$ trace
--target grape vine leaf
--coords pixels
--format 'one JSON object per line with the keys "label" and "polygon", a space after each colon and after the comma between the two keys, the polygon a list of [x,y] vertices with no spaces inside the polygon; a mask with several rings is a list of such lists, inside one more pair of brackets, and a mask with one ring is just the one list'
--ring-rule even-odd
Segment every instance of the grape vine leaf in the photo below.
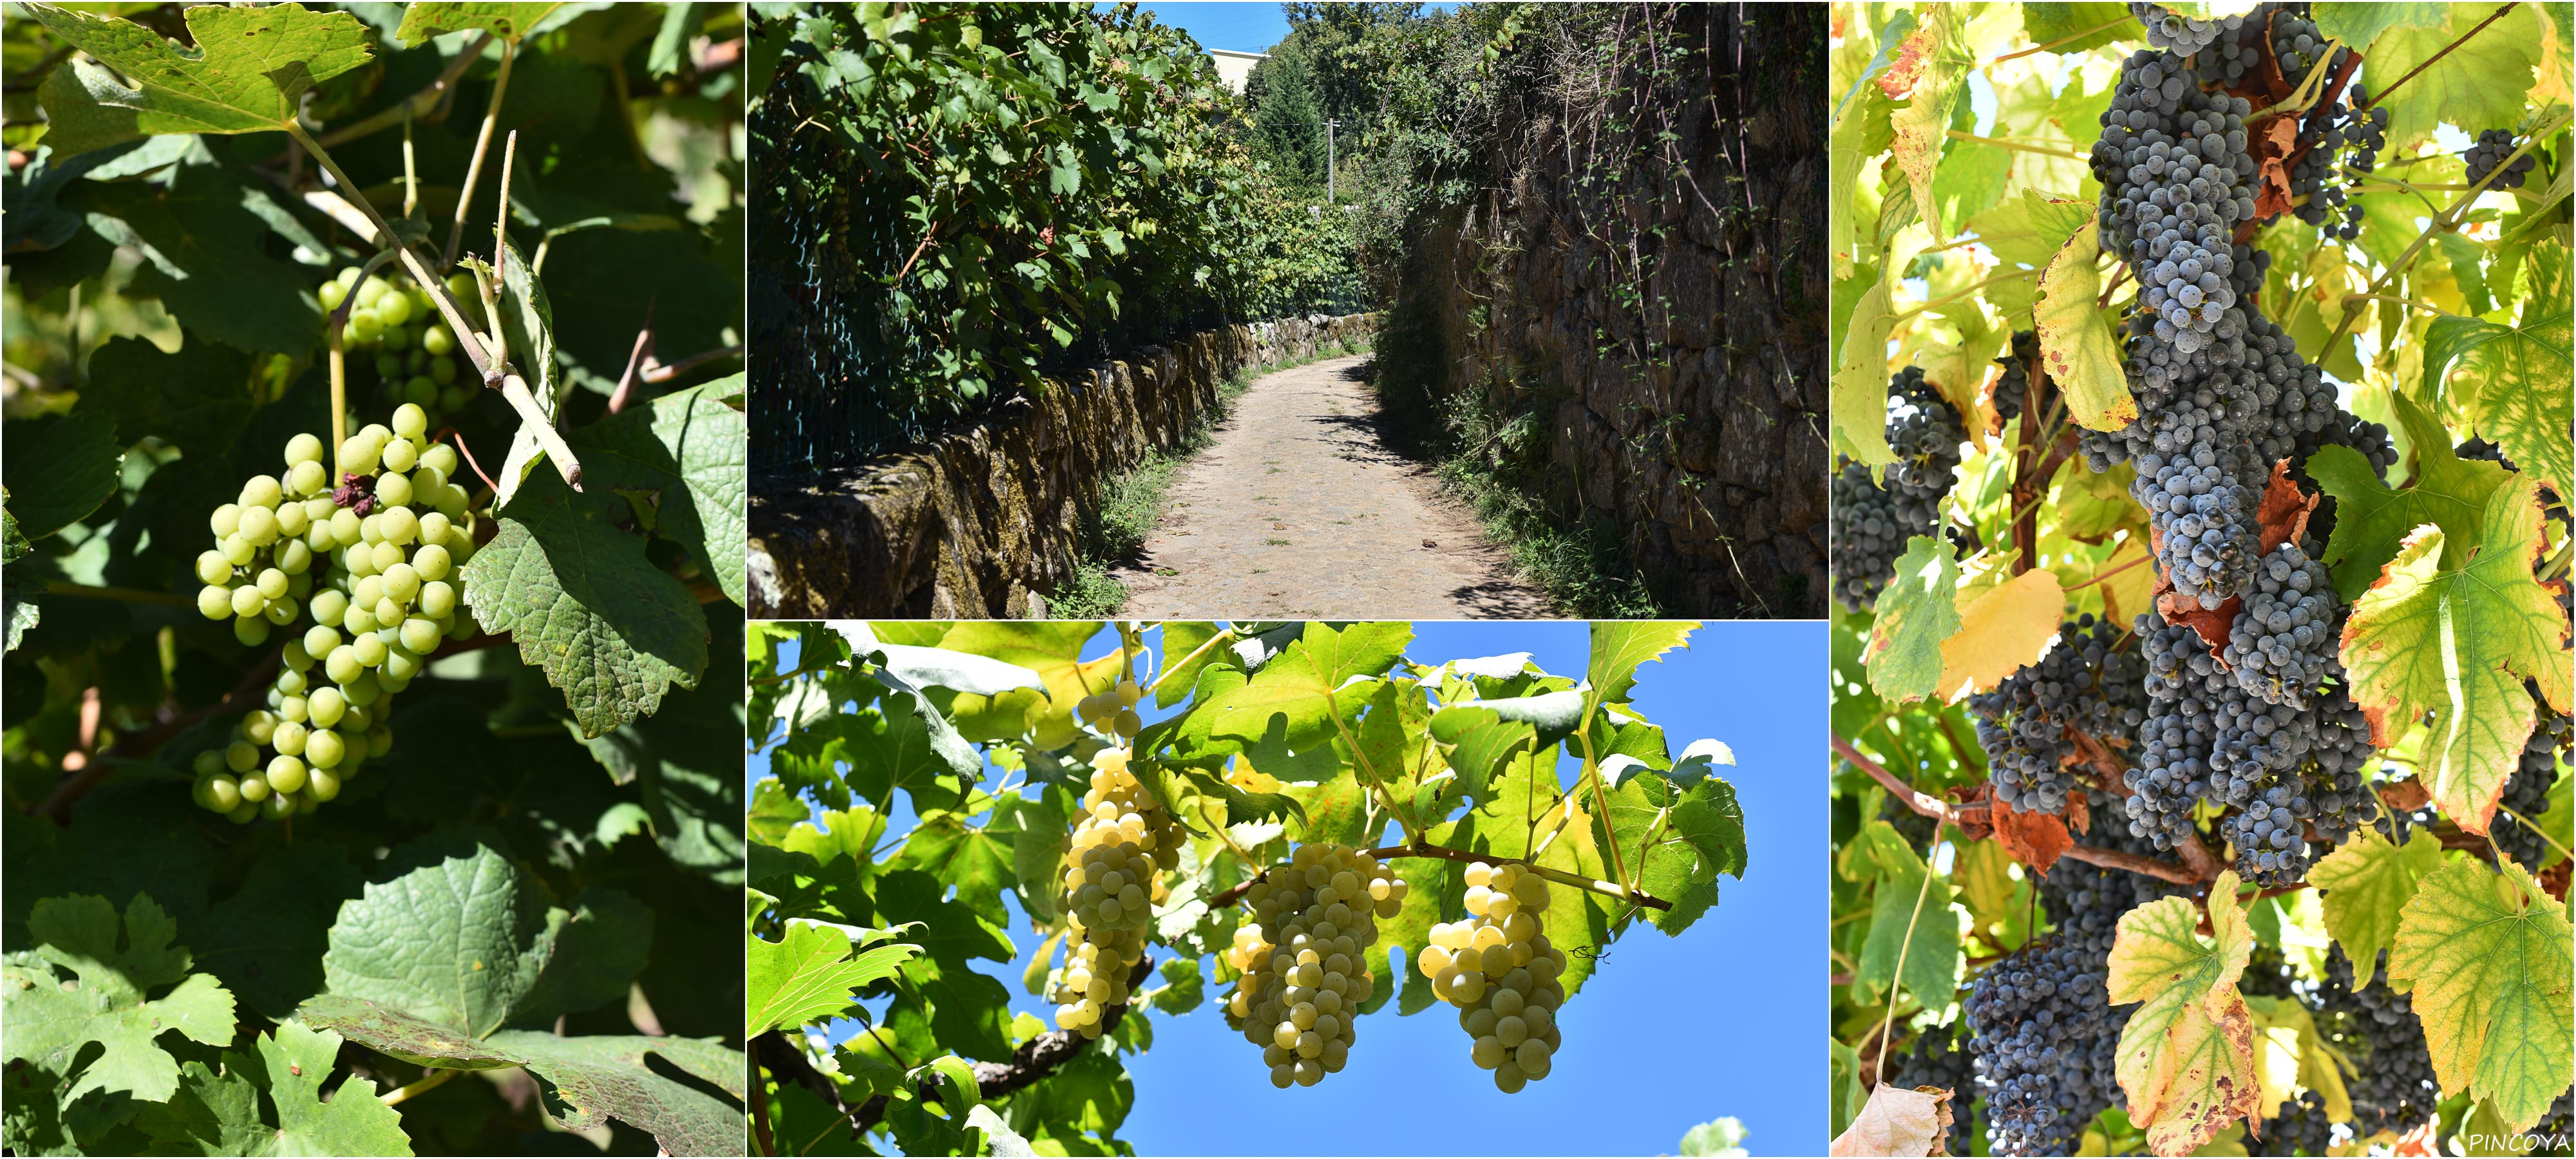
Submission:
{"label": "grape vine leaf", "polygon": [[869,625],[855,621],[837,621],[832,624],[849,641],[853,657],[873,656],[885,671],[916,687],[934,687],[989,697],[1021,689],[1046,690],[1041,677],[1032,669],[968,652],[938,647],[880,642]]}
{"label": "grape vine leaf", "polygon": [[[194,1060],[184,1067],[179,1091],[167,1105],[148,1109],[136,1123],[160,1145],[154,1153],[260,1156],[275,1155],[367,1155],[406,1156],[414,1154],[399,1113],[376,1093],[374,1081],[353,1074],[326,1103],[320,1089],[333,1073],[342,1037],[288,1020],[272,1034],[258,1037],[253,1052],[225,1051],[221,1074]],[[259,1095],[264,1089],[278,1112],[273,1125],[263,1120]]]}
{"label": "grape vine leaf", "polygon": [[0,466],[0,482],[9,492],[8,507],[18,535],[28,542],[45,538],[91,513],[116,491],[124,452],[113,421],[102,413],[84,410],[55,419],[11,422],[6,429],[5,466]]}
{"label": "grape vine leaf", "polygon": [[1007,914],[1000,897],[1014,884],[1014,846],[1017,838],[1015,806],[1008,801],[995,804],[991,823],[980,827],[967,824],[955,813],[936,814],[920,821],[890,864],[897,868],[921,869],[954,886],[958,899],[996,923],[1007,923]]}
{"label": "grape vine leaf", "polygon": [[191,941],[198,966],[224,980],[242,1006],[274,1019],[287,1016],[303,999],[319,991],[324,980],[321,959],[328,946],[328,931],[342,903],[361,894],[364,882],[340,845],[326,842],[301,842],[272,848],[255,862],[240,889],[210,910]]}
{"label": "grape vine leaf", "polygon": [[[0,969],[8,1030],[0,1056],[70,1077],[88,1045],[95,1043],[104,1049],[81,1069],[59,1102],[67,1106],[89,1092],[124,1093],[149,1103],[168,1099],[178,1084],[179,1062],[154,1041],[170,1030],[205,1045],[221,1045],[233,1037],[234,999],[211,974],[191,973],[188,950],[173,944],[178,923],[147,895],[136,893],[121,918],[108,900],[90,894],[36,901],[27,923],[38,944],[31,955],[11,955]],[[161,999],[146,998],[150,991],[175,984]]]}
{"label": "grape vine leaf", "polygon": [[2322,897],[2326,929],[2353,962],[2373,962],[2394,943],[2401,912],[2416,893],[2419,882],[2442,864],[2440,843],[2421,827],[2416,827],[2402,847],[2368,828],[2312,866],[2308,879]]}
{"label": "grape vine leaf", "polygon": [[628,409],[566,436],[584,466],[585,487],[649,492],[657,497],[656,535],[683,547],[715,580],[727,599],[740,606],[744,599],[745,420],[734,402],[742,392],[741,374],[655,398],[648,406]]}
{"label": "grape vine leaf", "polygon": [[2313,5],[2313,14],[2320,36],[2340,39],[2356,51],[2366,51],[2379,34],[2395,27],[2438,30],[2446,24],[2449,5],[2442,3],[2400,3],[2326,2]]}
{"label": "grape vine leaf", "polygon": [[1878,994],[1900,985],[1928,1009],[1945,1009],[1954,1003],[1964,963],[1955,893],[1950,881],[1930,872],[1927,863],[1888,822],[1874,819],[1864,826],[1853,845],[1863,853],[1852,863],[1876,877],[1870,925],[1854,977],[1856,993]]}
{"label": "grape vine leaf", "polygon": [[131,247],[146,263],[137,272],[137,287],[157,295],[175,320],[195,338],[207,338],[246,350],[305,356],[322,341],[324,316],[311,291],[311,273],[268,252],[278,232],[273,220],[254,210],[268,196],[264,190],[236,183],[231,174],[211,166],[191,167],[189,179],[168,190],[149,182],[92,182],[76,198],[93,230],[108,242]]}
{"label": "grape vine leaf", "polygon": [[2446,430],[2431,413],[2400,392],[2391,397],[2400,425],[2414,448],[2415,477],[2402,491],[2388,487],[2357,450],[2338,446],[2322,448],[2307,461],[2306,469],[2326,493],[2337,499],[2336,522],[2320,560],[2328,566],[2344,599],[2354,601],[2380,577],[2386,564],[2398,554],[2400,540],[2427,523],[2441,527],[2447,547],[2443,561],[2455,566],[2481,543],[2486,507],[2510,474],[2498,464],[2459,459]]}
{"label": "grape vine leaf", "polygon": [[2124,23],[2132,18],[2121,3],[2065,3],[2043,2],[2022,4],[2022,26],[2034,45],[2051,45],[2053,51],[2063,54],[2079,53],[2123,39],[2131,31]]}
{"label": "grape vine leaf", "polygon": [[[2368,63],[2371,74],[2391,78],[2413,76],[2382,103],[2392,113],[2386,136],[2390,147],[2403,149],[2433,132],[2437,121],[2472,128],[2513,125],[2523,117],[2545,40],[2536,6],[2522,4],[2509,11],[2481,5],[2452,5],[2447,25],[2423,26],[2413,21],[2383,29],[2372,39]],[[2501,18],[2479,27],[2493,13]]]}
{"label": "grape vine leaf", "polygon": [[2086,219],[2064,240],[2042,271],[2034,317],[2046,372],[2065,400],[2068,410],[2077,423],[2092,430],[2115,431],[2126,427],[2138,418],[2136,403],[2129,391],[2120,342],[2114,334],[2113,313],[2098,304],[2103,288],[2097,262],[2100,255],[2099,229]]}
{"label": "grape vine leaf", "polygon": [[2439,569],[2446,534],[2438,527],[2418,528],[2371,589],[2356,600],[2342,639],[2341,658],[2353,682],[2353,697],[2371,720],[2374,742],[2384,745],[2402,724],[2436,714],[2423,769],[2440,811],[2470,833],[2485,833],[2506,780],[2516,772],[2535,721],[2535,706],[2524,682],[2535,680],[2552,705],[2565,712],[2576,675],[2568,648],[2569,622],[2549,590],[2533,579],[2533,566],[2544,546],[2534,480],[2517,474],[2492,493],[2485,507],[2481,550],[2456,571]]}
{"label": "grape vine leaf", "polygon": [[[138,84],[137,89],[87,87],[86,96],[100,108],[80,114],[91,126],[83,141],[107,144],[141,134],[277,132],[292,123],[300,98],[313,86],[366,63],[372,54],[368,29],[349,12],[310,10],[294,5],[253,8],[204,7],[187,10],[184,17],[196,49],[182,49],[135,21],[31,2],[20,7],[50,31]],[[125,133],[108,140],[94,122],[110,109],[131,115]]]}
{"label": "grape vine leaf", "polygon": [[2510,326],[2477,318],[2446,315],[2433,319],[2426,333],[2424,362],[2426,382],[2454,388],[2479,431],[2497,443],[2506,457],[2561,495],[2570,494],[2571,458],[2576,458],[2567,433],[2576,423],[2576,397],[2563,387],[2576,377],[2576,355],[2571,355],[2571,313],[2562,310]]}
{"label": "grape vine leaf", "polygon": [[2424,880],[2403,911],[2387,967],[2391,987],[2411,992],[2412,1006],[2422,1022],[2437,1077],[2445,1094],[2467,1093],[2488,1102],[2514,1130],[2527,1129],[2545,1114],[2553,1100],[2576,1080],[2576,1039],[2570,1036],[2576,1016],[2576,937],[2563,908],[2519,865],[2508,860],[2499,871],[2471,859],[2452,861]]}
{"label": "grape vine leaf", "polygon": [[187,341],[177,353],[164,353],[148,340],[131,336],[114,338],[91,354],[89,377],[81,395],[84,408],[100,408],[113,418],[119,431],[128,441],[154,435],[176,446],[212,453],[232,447],[252,413],[250,355],[226,343]]}
{"label": "grape vine leaf", "polygon": [[2056,574],[2039,567],[1980,593],[1958,612],[1959,628],[1940,643],[1941,671],[1936,691],[1949,698],[1992,688],[2015,671],[2036,662],[2059,630],[2066,598]]}
{"label": "grape vine leaf", "polygon": [[1906,552],[1896,562],[1894,575],[1878,597],[1866,660],[1872,690],[1882,697],[1899,701],[1920,699],[1938,691],[1942,674],[1943,642],[1959,630],[1962,620],[1956,601],[1959,567],[1948,545],[1936,537],[1920,536],[1909,539]]}
{"label": "grape vine leaf", "polygon": [[500,509],[498,534],[462,568],[466,599],[484,631],[511,634],[524,661],[543,669],[550,683],[562,690],[584,737],[595,737],[656,712],[672,684],[694,688],[709,658],[706,619],[686,585],[651,563],[643,540],[610,523],[615,508],[578,496],[550,472],[532,477],[513,502]]}
{"label": "grape vine leaf", "polygon": [[479,1037],[500,1028],[535,990],[569,915],[549,908],[537,883],[511,858],[479,842],[387,881],[369,883],[357,898],[343,904],[323,960],[327,993],[407,1012],[459,1033]]}
{"label": "grape vine leaf", "polygon": [[1670,936],[1678,936],[1718,901],[1717,875],[1722,872],[1742,880],[1748,857],[1743,814],[1733,786],[1721,778],[1703,775],[1684,785],[1658,771],[1638,768],[1619,778],[1608,792],[1602,816],[1596,819],[1596,844],[1616,844],[1623,852],[1633,881],[1644,892],[1673,904],[1669,911],[1648,910],[1647,919]]}
{"label": "grape vine leaf", "polygon": [[2262,1092],[2256,1118],[2275,1118],[2301,1087],[2316,1092],[2323,1101],[2329,1120],[2350,1121],[2352,1114],[2349,1094],[2337,1062],[2340,1053],[2325,1043],[2309,1010],[2295,997],[2274,998],[2250,994],[2243,997],[2254,1020],[2257,1072]]}
{"label": "grape vine leaf", "polygon": [[500,39],[514,42],[548,29],[601,5],[588,3],[540,2],[455,2],[451,0],[423,0],[406,5],[402,22],[393,35],[396,39],[414,47],[436,36],[462,31],[485,31]]}
{"label": "grape vine leaf", "polygon": [[747,1001],[746,1040],[773,1029],[800,1026],[846,1012],[856,1000],[852,992],[895,974],[904,961],[922,950],[911,943],[866,946],[871,942],[893,935],[893,931],[872,931],[857,950],[845,927],[800,920],[787,921],[783,939],[775,942],[757,937],[748,938],[746,975]]}
{"label": "grape vine leaf", "polygon": [[1890,118],[1895,134],[1891,156],[1907,180],[1920,218],[1931,225],[1935,242],[1945,241],[1934,193],[1935,174],[1956,103],[1967,91],[1968,73],[1976,66],[1975,55],[1967,43],[1965,12],[1945,6],[1917,16],[1925,21],[1906,37],[1899,58],[1906,63],[1879,80],[1879,87],[1893,97],[1899,94],[1893,86],[1905,85],[1906,103],[1896,108]]}
{"label": "grape vine leaf", "polygon": [[1689,635],[1701,625],[1696,621],[1594,621],[1590,626],[1590,656],[1586,679],[1590,689],[1583,701],[1583,714],[1587,719],[1601,704],[1626,704],[1639,677],[1639,670],[1644,663],[1660,660],[1671,648],[1688,648]]}
{"label": "grape vine leaf", "polygon": [[1194,726],[1204,713],[1205,735],[1217,740],[1259,741],[1272,734],[1274,720],[1284,727],[1278,742],[1302,753],[1334,732],[1331,708],[1334,693],[1349,677],[1381,674],[1400,659],[1413,631],[1406,622],[1355,624],[1340,630],[1319,622],[1307,624],[1303,635],[1243,684],[1197,703],[1189,714]]}
{"label": "grape vine leaf", "polygon": [[[1045,733],[1060,730],[1067,741],[1072,735],[1074,710],[1079,700],[1108,686],[1119,659],[1115,653],[1085,664],[1078,659],[1081,647],[1100,630],[1101,621],[1054,621],[1003,623],[968,621],[952,625],[936,644],[941,648],[985,657],[1036,671],[1048,694],[1041,699],[1024,692],[1009,692],[991,697],[963,693],[952,701],[950,711],[961,727],[989,716],[1008,716],[1013,726],[1007,734],[1016,736],[1020,727]],[[1002,732],[997,725],[986,731]]]}
{"label": "grape vine leaf", "polygon": [[655,1059],[740,1101],[746,1094],[743,1054],[712,1039],[634,1036],[562,1036],[540,1031],[512,1030],[493,1035],[491,1044],[517,1058],[538,1081],[547,1115],[574,1132],[603,1127],[614,1117],[651,1134],[668,1155],[732,1156],[743,1147],[743,1125],[739,1108],[692,1085],[659,1073],[648,1061]]}
{"label": "grape vine leaf", "polygon": [[2260,1114],[2261,1085],[2255,1067],[2253,1019],[2236,986],[2254,945],[2244,906],[2236,902],[2239,878],[2228,869],[2211,885],[2209,911],[2213,934],[2209,940],[2199,936],[2200,912],[2189,898],[2167,897],[2132,910],[2120,918],[2106,984],[2112,1004],[2139,1003],[2120,1033],[2117,1076],[2129,1102],[2131,1120],[2143,1128],[2157,1155],[2186,1155],[2208,1142],[2230,1121]]}
{"label": "grape vine leaf", "polygon": [[1874,473],[1894,460],[1894,452],[1886,440],[1887,340],[1893,324],[1888,281],[1882,276],[1862,293],[1852,310],[1830,388],[1833,442],[1835,451],[1870,467]]}
{"label": "grape vine leaf", "polygon": [[1950,1104],[1957,1093],[1900,1088],[1881,1081],[1848,1128],[1831,1140],[1828,1152],[1830,1156],[1922,1156],[1931,1154],[1942,1145],[1956,1113]]}
{"label": "grape vine leaf", "polygon": [[[538,410],[549,422],[560,423],[560,382],[552,308],[543,284],[516,245],[504,239],[504,256],[497,273],[489,264],[470,258],[463,262],[483,277],[492,279],[504,345],[512,365],[522,377]],[[545,453],[530,419],[523,418],[515,432],[497,483],[494,505],[495,510],[508,507]]]}
{"label": "grape vine leaf", "polygon": [[1978,241],[1993,251],[2004,268],[2024,267],[2036,271],[2047,268],[2063,246],[2081,229],[2093,224],[2097,208],[2093,202],[2048,197],[2035,190],[2024,190],[2019,199],[2004,202],[1970,219],[1970,229],[1978,235]]}

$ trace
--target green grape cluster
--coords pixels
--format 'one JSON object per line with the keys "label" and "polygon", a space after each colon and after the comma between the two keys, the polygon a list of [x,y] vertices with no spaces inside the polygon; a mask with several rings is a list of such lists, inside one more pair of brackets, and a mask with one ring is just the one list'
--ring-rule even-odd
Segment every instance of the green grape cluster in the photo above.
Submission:
{"label": "green grape cluster", "polygon": [[1565,953],[1549,944],[1540,919],[1551,898],[1546,881],[1522,866],[1477,864],[1466,867],[1468,919],[1435,925],[1417,964],[1439,997],[1461,1008],[1460,1026],[1473,1038],[1471,1057],[1478,1066],[1495,1071],[1496,1086],[1505,1093],[1518,1093],[1528,1082],[1547,1078],[1562,1037],[1554,1018],[1566,995],[1558,981],[1568,963]]}
{"label": "green grape cluster", "polygon": [[[349,266],[317,290],[317,301],[328,312],[354,296],[344,332],[344,350],[353,355],[374,351],[373,365],[390,401],[418,406],[444,419],[468,407],[479,384],[463,371],[455,333],[441,320],[429,291],[405,279],[400,285]],[[460,303],[478,300],[478,292],[471,276],[457,273],[446,280],[447,289]]]}
{"label": "green grape cluster", "polygon": [[320,438],[300,433],[287,444],[285,478],[258,476],[210,519],[218,546],[199,557],[200,611],[210,619],[233,619],[236,639],[257,646],[276,628],[304,627],[285,644],[265,706],[239,720],[226,747],[196,757],[194,797],[200,805],[243,824],[264,815],[278,820],[334,799],[361,761],[389,750],[391,697],[413,681],[443,640],[470,637],[474,622],[461,614],[459,570],[475,551],[475,519],[466,489],[448,479],[457,462],[453,447],[427,443],[427,412],[408,402],[395,410],[391,427],[371,424],[348,438],[340,449],[341,484],[330,487]]}
{"label": "green grape cluster", "polygon": [[1274,868],[1245,892],[1260,932],[1248,939],[1240,931],[1230,960],[1245,972],[1227,1005],[1228,1019],[1262,1050],[1274,1087],[1311,1086],[1345,1066],[1356,1035],[1356,1018],[1375,981],[1364,956],[1379,938],[1374,919],[1396,915],[1409,888],[1367,853],[1336,844],[1300,845],[1287,865]]}
{"label": "green grape cluster", "polygon": [[1130,743],[1142,729],[1141,717],[1135,707],[1141,699],[1142,689],[1133,679],[1122,677],[1112,689],[1085,697],[1077,704],[1076,713],[1082,721],[1105,733]]}
{"label": "green grape cluster", "polygon": [[1141,957],[1152,907],[1168,896],[1161,874],[1177,865],[1184,837],[1176,823],[1146,793],[1129,768],[1129,749],[1104,749],[1092,758],[1093,772],[1073,837],[1064,888],[1068,925],[1068,959],[1050,991],[1060,1028],[1097,1037],[1108,1009],[1127,1002],[1127,973]]}

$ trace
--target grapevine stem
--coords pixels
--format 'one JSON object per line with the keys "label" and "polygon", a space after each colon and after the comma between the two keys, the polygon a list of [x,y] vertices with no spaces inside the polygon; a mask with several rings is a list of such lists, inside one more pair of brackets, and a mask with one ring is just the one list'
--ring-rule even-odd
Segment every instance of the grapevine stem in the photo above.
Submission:
{"label": "grapevine stem", "polygon": [[[1543,879],[1630,902],[1643,907],[1669,911],[1672,903],[1618,883],[1591,878],[1546,866],[1534,864],[1528,860],[1440,847],[1417,841],[1408,844],[1382,847],[1365,851],[1368,856],[1380,860],[1399,858],[1435,859],[1494,865],[1515,865]],[[1221,907],[1232,903],[1254,883],[1266,879],[1266,871],[1217,895],[1210,902],[1211,907]]]}
{"label": "grapevine stem", "polygon": [[[2511,154],[2499,161],[2483,180],[2475,183],[2452,207],[2433,218],[2410,246],[2373,281],[2367,292],[2375,295],[2383,292],[2424,250],[2435,235],[2456,229],[2456,222],[2515,161],[2528,154],[2538,144],[2554,135],[2570,121],[2570,112],[2562,110],[2539,129],[2528,136]],[[2350,329],[2359,312],[2349,311],[2319,350],[2330,351]]]}
{"label": "grapevine stem", "polygon": [[1900,948],[1888,989],[1887,1012],[1882,1024],[1877,1058],[1884,1059],[1893,1025],[1897,995],[1902,985],[1903,969],[1910,948],[1911,938],[1928,895],[1929,885],[1933,877],[1932,854],[1938,843],[1938,831],[1936,827],[1932,845],[1927,847],[1922,879]]}
{"label": "grapevine stem", "polygon": [[1990,276],[1943,297],[1928,301],[1892,317],[1891,325],[1905,321],[1921,313],[1967,297],[1988,286],[2013,279],[2035,277],[2042,271],[2036,270],[2009,270]]}
{"label": "grapevine stem", "polygon": [[[2216,877],[2215,864],[2203,867],[2206,872],[2149,857],[2075,843],[2063,851],[2059,857],[2105,868],[2120,869],[2183,885],[2197,885]],[[1863,755],[1844,738],[1833,736],[1830,741],[1832,750],[1895,794],[1916,813],[1950,823],[1964,834],[1968,831],[1960,819],[1960,809],[1914,789],[1878,763]]]}
{"label": "grapevine stem", "polygon": [[1149,693],[1157,692],[1165,680],[1175,673],[1184,669],[1206,652],[1220,643],[1236,638],[1233,628],[1226,628],[1219,631],[1198,646],[1178,664],[1169,663],[1168,650],[1166,648],[1166,663],[1161,671],[1144,690]]}
{"label": "grapevine stem", "polygon": [[1994,145],[2011,150],[2083,160],[2089,160],[2091,155],[2068,149],[2064,149],[2001,138],[1981,136],[1958,130],[1948,130],[1945,135],[1950,139]]}
{"label": "grapevine stem", "polygon": [[2456,40],[2447,45],[2394,82],[2382,89],[2356,111],[2365,113],[2387,99],[2390,94],[2474,36],[2518,5],[2518,0],[2510,0]]}
{"label": "grapevine stem", "polygon": [[63,580],[47,580],[44,591],[48,595],[183,607],[195,607],[193,600],[170,593],[120,587],[90,586]]}
{"label": "grapevine stem", "polygon": [[[510,212],[509,192],[515,165],[516,130],[512,130],[506,139],[504,159],[500,174],[499,206],[496,213],[494,250],[496,275],[506,250],[506,227]],[[496,323],[495,335],[498,340],[498,328]]]}
{"label": "grapevine stem", "polygon": [[1394,816],[1403,830],[1409,843],[1420,843],[1421,835],[1410,815],[1397,807],[1391,793],[1377,775],[1365,751],[1343,722],[1334,692],[1327,688],[1326,695],[1328,712],[1333,720],[1338,734],[1351,751],[1354,760],[1370,786],[1390,815]]}
{"label": "grapevine stem", "polygon": [[440,1086],[451,1080],[459,1072],[449,1069],[433,1069],[422,1078],[412,1083],[385,1093],[381,1098],[385,1105],[394,1106]]}
{"label": "grapevine stem", "polygon": [[[347,440],[347,402],[344,337],[340,316],[337,311],[328,332],[328,362],[330,375],[332,438],[331,448],[333,467],[329,482],[335,489],[346,479],[343,447]],[[344,303],[356,297],[356,286],[348,287]]]}
{"label": "grapevine stem", "polygon": [[469,214],[481,168],[502,107],[514,60],[515,40],[504,40],[501,62],[496,77],[492,96],[472,154],[444,253],[443,266],[452,267],[455,262],[462,231]]}
{"label": "grapevine stem", "polygon": [[[1593,796],[1596,816],[1607,817],[1606,787],[1601,783],[1598,773],[1598,759],[1587,728],[1591,715],[1588,711],[1578,726],[1575,736],[1581,743],[1584,753],[1583,777]],[[1614,832],[1605,823],[1601,832],[1613,875],[1617,880],[1634,884],[1626,871]],[[1567,816],[1570,822],[1572,809],[1569,803]],[[1641,854],[1640,876],[1643,867]]]}

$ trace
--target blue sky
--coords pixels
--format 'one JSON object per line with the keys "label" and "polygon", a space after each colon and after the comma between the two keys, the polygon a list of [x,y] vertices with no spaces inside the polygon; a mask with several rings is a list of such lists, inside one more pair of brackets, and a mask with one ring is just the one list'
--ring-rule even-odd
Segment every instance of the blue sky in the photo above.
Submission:
{"label": "blue sky", "polygon": [[[1689,1127],[1725,1115],[1742,1120],[1753,1154],[1819,1154],[1826,1144],[1826,993],[1804,948],[1827,939],[1827,796],[1815,740],[1825,732],[1826,641],[1822,622],[1709,624],[1693,634],[1690,648],[1643,667],[1635,696],[1639,710],[1665,728],[1673,752],[1703,736],[1727,742],[1740,764],[1728,771],[1748,819],[1748,880],[1721,879],[1721,904],[1677,939],[1642,924],[1624,936],[1560,1017],[1565,1041],[1551,1077],[1506,1097],[1466,1057],[1468,1042],[1447,1005],[1402,1018],[1390,1006],[1362,1020],[1349,1067],[1314,1088],[1273,1089],[1255,1052],[1215,1009],[1223,988],[1209,986],[1207,1003],[1179,1018],[1155,1012],[1153,1048],[1127,1058],[1137,1100],[1119,1135],[1143,1154],[1203,1154],[1215,1149],[1234,1154],[1671,1154]],[[1423,663],[1527,651],[1545,671],[1580,677],[1590,652],[1587,623],[1420,623],[1408,655]],[[1047,1019],[1052,1006],[1026,994],[1019,979],[1039,941],[1014,903],[1009,934],[1022,957],[1008,967],[976,963],[1008,986],[1017,1009]],[[1115,650],[1115,635],[1105,630],[1084,652],[1085,659]],[[910,828],[909,810],[897,807],[889,834]],[[751,778],[767,775],[765,755],[749,758]],[[1159,630],[1148,630],[1146,644],[1159,656]],[[1294,1122],[1293,1131],[1253,1127]]]}
{"label": "blue sky", "polygon": [[[1265,52],[1287,36],[1288,25],[1280,5],[1271,3],[1193,2],[1166,3],[1148,2],[1138,6],[1153,13],[1161,23],[1188,31],[1202,48],[1250,52]],[[1426,4],[1426,11],[1448,10],[1456,5],[1448,3]]]}

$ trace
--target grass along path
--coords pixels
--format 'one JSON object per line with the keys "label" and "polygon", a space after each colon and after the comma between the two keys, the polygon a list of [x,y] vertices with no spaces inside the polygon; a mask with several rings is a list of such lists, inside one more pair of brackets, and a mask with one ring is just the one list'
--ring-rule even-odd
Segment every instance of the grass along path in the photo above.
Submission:
{"label": "grass along path", "polygon": [[1120,615],[1141,618],[1288,618],[1363,619],[1536,618],[1553,614],[1546,596],[1513,574],[1508,553],[1486,543],[1473,511],[1441,493],[1432,469],[1390,451],[1379,436],[1375,398],[1364,380],[1365,354],[1320,360],[1263,375],[1234,403],[1206,450],[1177,468],[1159,521],[1135,557],[1116,566],[1110,576],[1127,589]]}

